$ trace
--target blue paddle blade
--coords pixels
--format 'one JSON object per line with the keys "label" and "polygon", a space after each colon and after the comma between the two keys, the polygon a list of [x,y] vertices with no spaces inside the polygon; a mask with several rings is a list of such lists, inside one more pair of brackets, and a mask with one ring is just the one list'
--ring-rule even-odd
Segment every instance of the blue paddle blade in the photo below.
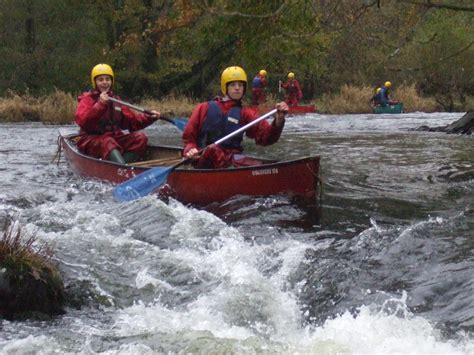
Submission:
{"label": "blue paddle blade", "polygon": [[184,118],[177,117],[172,119],[174,124],[176,125],[179,130],[184,131],[184,129],[188,121],[188,119]]}
{"label": "blue paddle blade", "polygon": [[155,167],[142,173],[127,181],[115,187],[112,191],[115,201],[122,202],[131,201],[142,197],[154,191],[165,183],[169,174],[174,168]]}

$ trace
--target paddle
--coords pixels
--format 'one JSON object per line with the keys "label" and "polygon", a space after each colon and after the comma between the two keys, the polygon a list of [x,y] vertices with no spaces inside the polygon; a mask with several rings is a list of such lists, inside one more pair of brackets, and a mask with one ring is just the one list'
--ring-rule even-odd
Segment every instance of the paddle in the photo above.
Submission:
{"label": "paddle", "polygon": [[[115,200],[120,202],[131,201],[142,197],[152,192],[157,189],[165,183],[169,174],[177,168],[193,158],[184,158],[183,160],[169,167],[156,167],[146,171],[116,186],[112,191]],[[240,128],[215,142],[214,144],[219,144],[240,133],[277,112],[277,109],[274,109],[269,112],[252,121]],[[199,151],[201,153],[210,146],[207,146]]]}
{"label": "paddle", "polygon": [[[184,131],[184,129],[187,123],[187,119],[183,118],[174,118],[172,119],[164,116],[160,116],[160,120],[161,119],[170,123],[174,124],[179,130]],[[117,103],[131,108],[139,112],[146,113],[144,114],[152,115],[152,112],[143,108],[123,101],[112,97],[109,97],[109,101],[110,100]]]}

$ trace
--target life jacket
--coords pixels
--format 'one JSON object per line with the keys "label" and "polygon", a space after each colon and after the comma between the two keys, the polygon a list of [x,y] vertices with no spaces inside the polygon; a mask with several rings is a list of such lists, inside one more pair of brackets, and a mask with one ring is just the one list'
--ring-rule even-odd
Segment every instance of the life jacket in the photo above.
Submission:
{"label": "life jacket", "polygon": [[388,102],[389,98],[388,88],[384,86],[383,85],[379,93],[379,96],[380,94],[379,100],[382,104],[386,104]]}
{"label": "life jacket", "polygon": [[263,86],[261,78],[258,74],[257,76],[254,77],[252,83],[252,87],[255,88],[263,88]]}
{"label": "life jacket", "polygon": [[[100,117],[98,125],[99,130],[92,132],[87,132],[90,134],[96,134],[101,135],[107,132],[121,132],[121,123],[123,119],[122,110],[120,106],[114,102],[110,102],[105,113]],[[93,98],[96,103],[99,99],[100,94],[96,91],[92,91],[90,94]],[[116,97],[111,93],[108,95],[111,97]]]}
{"label": "life jacket", "polygon": [[374,102],[378,102],[376,103],[380,102],[381,98],[380,91],[379,92],[374,95],[373,94],[372,101]]}
{"label": "life jacket", "polygon": [[[233,132],[241,127],[240,122],[241,112],[241,108],[240,104],[231,108],[226,116],[216,102],[212,100],[213,101],[208,101],[208,111],[200,132],[198,139],[199,148],[203,148],[215,142],[221,138]],[[243,132],[234,136],[221,143],[220,145],[226,148],[230,148],[237,149],[241,151],[243,150],[241,143],[243,139]]]}
{"label": "life jacket", "polygon": [[288,92],[291,93],[297,93],[298,91],[295,84],[295,80],[291,80],[289,81]]}

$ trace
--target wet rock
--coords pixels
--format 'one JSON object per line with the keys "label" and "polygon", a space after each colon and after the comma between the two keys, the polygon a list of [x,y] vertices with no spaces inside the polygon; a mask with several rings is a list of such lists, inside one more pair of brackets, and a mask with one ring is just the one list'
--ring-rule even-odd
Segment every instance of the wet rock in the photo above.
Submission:
{"label": "wet rock", "polygon": [[435,127],[429,127],[425,125],[419,127],[417,130],[422,131],[447,132],[446,133],[464,134],[469,135],[474,132],[474,111],[468,112],[462,117],[458,120],[450,124],[445,126]]}
{"label": "wet rock", "polygon": [[5,226],[3,237],[0,241],[0,316],[9,320],[18,320],[30,318],[39,319],[47,319],[55,315],[64,313],[63,307],[65,299],[62,279],[57,268],[50,260],[51,254],[44,249],[35,252],[32,247],[35,238],[30,238],[25,241],[21,236],[21,232],[18,228],[14,233],[12,228]]}

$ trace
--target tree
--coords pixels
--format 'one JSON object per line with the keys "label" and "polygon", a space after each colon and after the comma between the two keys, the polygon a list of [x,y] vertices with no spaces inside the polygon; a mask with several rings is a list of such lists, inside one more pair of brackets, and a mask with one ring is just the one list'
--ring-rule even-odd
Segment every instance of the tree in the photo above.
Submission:
{"label": "tree", "polygon": [[104,47],[105,39],[100,15],[93,11],[93,0],[88,0],[81,2],[81,6],[62,0],[44,0],[40,2],[31,0],[0,0],[1,18],[0,37],[2,44],[0,51],[0,65],[2,69],[0,73],[0,93],[4,93],[8,88],[20,92],[27,90],[32,94],[51,91],[55,88],[73,92],[88,83],[88,74],[92,64],[101,59],[101,51]]}

